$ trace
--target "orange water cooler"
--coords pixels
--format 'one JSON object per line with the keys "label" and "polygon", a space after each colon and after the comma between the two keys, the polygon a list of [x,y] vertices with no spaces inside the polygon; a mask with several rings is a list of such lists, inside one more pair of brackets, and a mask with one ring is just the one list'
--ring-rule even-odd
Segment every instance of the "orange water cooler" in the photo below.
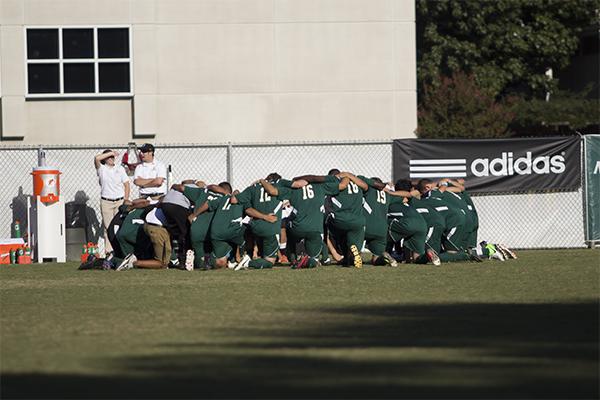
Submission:
{"label": "orange water cooler", "polygon": [[30,209],[30,234],[34,257],[37,262],[66,262],[65,204],[60,195],[60,171],[56,168],[48,166],[34,167],[32,174],[33,178],[33,202]]}

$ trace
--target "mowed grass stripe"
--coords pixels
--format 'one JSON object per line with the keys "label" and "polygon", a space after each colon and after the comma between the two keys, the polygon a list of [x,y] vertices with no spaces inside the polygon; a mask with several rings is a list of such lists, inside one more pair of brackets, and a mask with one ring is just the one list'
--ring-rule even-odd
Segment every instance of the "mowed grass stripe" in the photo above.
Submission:
{"label": "mowed grass stripe", "polygon": [[368,267],[358,270],[328,266],[312,270],[218,271],[76,271],[77,264],[0,267],[0,315],[2,392],[3,396],[66,397],[355,397],[592,397],[598,393],[598,306],[600,272],[599,251],[589,250],[521,251],[518,260],[433,266]]}

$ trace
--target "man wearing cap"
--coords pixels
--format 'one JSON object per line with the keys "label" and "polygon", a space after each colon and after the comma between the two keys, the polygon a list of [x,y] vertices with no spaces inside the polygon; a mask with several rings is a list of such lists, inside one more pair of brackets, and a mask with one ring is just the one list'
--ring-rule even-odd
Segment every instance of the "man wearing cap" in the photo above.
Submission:
{"label": "man wearing cap", "polygon": [[147,143],[139,148],[141,153],[142,163],[136,167],[134,174],[134,182],[139,188],[140,197],[156,199],[167,193],[167,181],[166,183],[167,173],[166,168],[164,164],[156,159],[154,155],[155,149],[152,144]]}
{"label": "man wearing cap", "polygon": [[115,151],[108,149],[95,156],[94,161],[101,188],[101,213],[103,222],[104,230],[105,249],[106,253],[111,253],[113,250],[108,237],[108,229],[112,220],[117,213],[119,208],[125,201],[129,202],[130,190],[130,186],[129,179],[123,167],[115,164],[115,157],[119,154]]}

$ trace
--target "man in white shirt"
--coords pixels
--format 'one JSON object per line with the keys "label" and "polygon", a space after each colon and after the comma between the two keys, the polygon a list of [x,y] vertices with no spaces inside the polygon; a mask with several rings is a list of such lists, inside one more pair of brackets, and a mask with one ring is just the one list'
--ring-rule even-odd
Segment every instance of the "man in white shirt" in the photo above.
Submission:
{"label": "man in white shirt", "polygon": [[152,144],[147,143],[139,148],[142,158],[142,163],[136,167],[134,174],[134,184],[138,186],[139,188],[140,197],[156,199],[167,193],[167,173],[165,165],[161,162],[155,159],[154,155],[155,149]]}
{"label": "man in white shirt", "polygon": [[105,253],[112,253],[112,247],[108,238],[108,228],[113,218],[118,212],[119,207],[125,202],[129,202],[130,190],[130,184],[129,179],[123,167],[115,164],[115,158],[119,153],[108,149],[95,156],[94,161],[101,188],[101,212],[104,229]]}

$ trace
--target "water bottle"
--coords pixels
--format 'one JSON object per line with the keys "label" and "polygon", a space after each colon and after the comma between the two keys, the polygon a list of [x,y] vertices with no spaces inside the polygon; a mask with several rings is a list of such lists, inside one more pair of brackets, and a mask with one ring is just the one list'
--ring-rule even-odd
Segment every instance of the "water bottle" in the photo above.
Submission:
{"label": "water bottle", "polygon": [[97,257],[103,258],[104,257],[106,252],[105,249],[105,244],[104,237],[103,239],[102,237],[98,239],[98,242],[96,247]]}
{"label": "water bottle", "polygon": [[84,244],[82,247],[81,261],[82,263],[86,261],[88,256],[88,251],[87,244]]}
{"label": "water bottle", "polygon": [[19,220],[15,220],[14,226],[14,230],[15,238],[21,238],[20,222]]}

